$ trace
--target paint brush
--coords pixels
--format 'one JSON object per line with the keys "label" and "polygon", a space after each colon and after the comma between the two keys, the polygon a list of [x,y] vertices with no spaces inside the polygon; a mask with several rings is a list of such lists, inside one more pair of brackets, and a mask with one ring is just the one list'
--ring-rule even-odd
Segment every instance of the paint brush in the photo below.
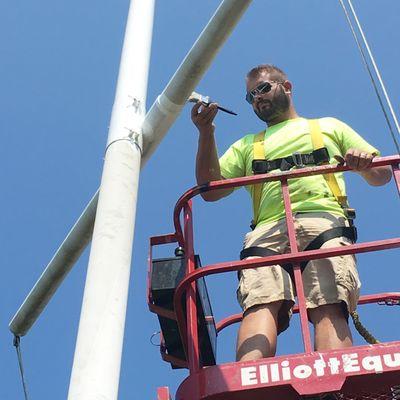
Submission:
{"label": "paint brush", "polygon": [[[188,97],[188,102],[191,102],[196,103],[201,102],[204,106],[208,106],[210,104],[214,102],[207,96],[204,96],[198,93],[194,92]],[[229,114],[234,115],[238,115],[234,111],[230,110],[218,105],[217,108],[222,111]]]}

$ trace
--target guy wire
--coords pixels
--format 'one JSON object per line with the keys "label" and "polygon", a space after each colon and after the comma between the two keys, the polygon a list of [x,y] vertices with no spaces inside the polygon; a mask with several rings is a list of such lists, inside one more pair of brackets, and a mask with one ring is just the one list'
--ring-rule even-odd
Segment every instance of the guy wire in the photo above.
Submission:
{"label": "guy wire", "polygon": [[[352,22],[347,9],[344,4],[343,0],[339,0],[340,3],[343,9],[347,20],[358,48],[361,54],[362,58],[371,80],[380,105],[388,126],[398,154],[400,154],[400,146],[395,136],[394,131],[384,105],[372,72],[363,49]],[[365,47],[366,48],[375,72],[377,76],[393,119],[399,134],[400,134],[400,127],[389,97],[377,66],[359,21],[357,15],[351,2],[351,0],[347,0],[353,16],[356,22]]]}
{"label": "guy wire", "polygon": [[22,356],[20,342],[20,336],[15,335],[14,338],[13,345],[15,346],[17,354],[21,378],[23,387],[24,395],[25,400],[28,400],[28,394],[27,389],[24,372],[22,360]]}

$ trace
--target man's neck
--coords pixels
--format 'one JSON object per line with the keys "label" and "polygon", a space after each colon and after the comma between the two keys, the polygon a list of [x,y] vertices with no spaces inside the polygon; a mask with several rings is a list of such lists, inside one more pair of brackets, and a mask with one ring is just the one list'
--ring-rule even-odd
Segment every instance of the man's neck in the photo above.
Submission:
{"label": "man's neck", "polygon": [[268,127],[270,127],[278,124],[285,121],[297,118],[299,118],[299,116],[296,111],[295,109],[289,109],[287,112],[279,116],[272,120],[267,122]]}

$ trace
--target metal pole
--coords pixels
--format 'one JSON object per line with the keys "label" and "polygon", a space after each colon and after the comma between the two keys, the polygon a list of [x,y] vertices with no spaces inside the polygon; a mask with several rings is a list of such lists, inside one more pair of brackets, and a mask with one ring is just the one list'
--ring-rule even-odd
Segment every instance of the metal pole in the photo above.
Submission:
{"label": "metal pole", "polygon": [[117,399],[129,282],[134,225],[141,158],[141,127],[144,117],[154,9],[154,0],[133,0],[130,7],[126,29],[115,99],[111,119],[108,142],[103,171],[87,275],[68,397],[69,400],[83,400],[96,399],[113,400]]}
{"label": "metal pole", "polygon": [[[181,111],[187,99],[208,68],[211,62],[236,25],[242,15],[250,4],[252,0],[224,0],[203,31],[165,89],[152,105],[143,122],[143,149],[141,167],[147,162]],[[26,334],[50,300],[56,290],[90,241],[98,198],[98,191],[92,199],[54,256],[10,323],[10,330],[15,334],[21,336]],[[132,99],[132,106],[138,103]]]}
{"label": "metal pole", "polygon": [[17,336],[24,336],[34,323],[48,303],[60,285],[91,240],[98,199],[98,191],[96,193],[62,243],[38,280],[16,313],[9,325],[10,330]]}
{"label": "metal pole", "polygon": [[219,51],[250,4],[252,0],[223,0],[220,5],[200,35],[168,84],[162,93],[153,104],[147,114],[143,124],[143,157],[148,159],[157,147],[181,111],[187,100]]}

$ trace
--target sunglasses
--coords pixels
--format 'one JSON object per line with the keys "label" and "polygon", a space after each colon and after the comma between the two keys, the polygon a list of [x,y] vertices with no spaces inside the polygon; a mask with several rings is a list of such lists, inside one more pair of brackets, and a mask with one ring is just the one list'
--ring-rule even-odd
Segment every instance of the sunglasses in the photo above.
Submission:
{"label": "sunglasses", "polygon": [[247,93],[245,98],[246,100],[249,104],[253,104],[256,95],[265,94],[271,91],[272,87],[272,83],[276,83],[280,84],[284,82],[272,81],[270,82],[264,82],[259,85],[255,88]]}

